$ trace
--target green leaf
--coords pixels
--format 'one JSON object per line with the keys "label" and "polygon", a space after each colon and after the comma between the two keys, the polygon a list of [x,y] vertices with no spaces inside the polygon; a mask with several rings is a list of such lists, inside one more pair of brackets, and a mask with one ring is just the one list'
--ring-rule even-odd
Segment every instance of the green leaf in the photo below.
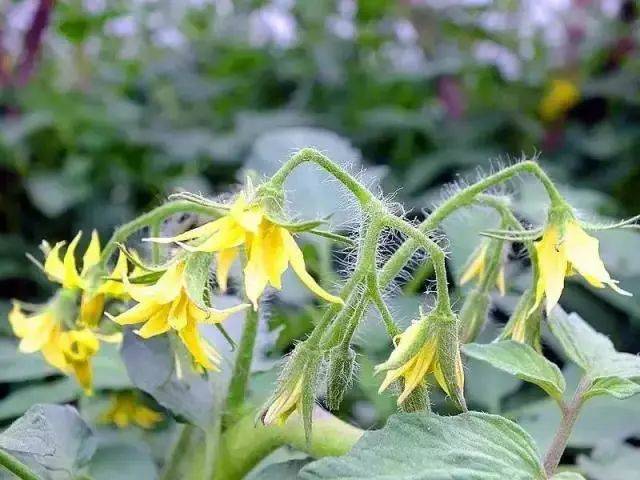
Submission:
{"label": "green leaf", "polygon": [[[213,383],[216,379],[215,374],[206,378],[194,372],[188,360],[181,355],[181,351],[173,352],[168,334],[144,340],[129,330],[125,332],[122,348],[122,356],[132,382],[139,388],[154,397],[158,403],[172,411],[176,415],[196,425],[205,426],[210,423],[216,389]],[[180,362],[180,372],[176,371],[176,362]],[[181,347],[176,341],[176,347]]]}
{"label": "green leaf", "polygon": [[576,313],[566,314],[560,307],[556,307],[547,321],[552,332],[560,343],[568,357],[584,370],[585,374],[594,382],[593,387],[594,391],[589,390],[584,394],[588,397],[608,393],[618,398],[625,398],[636,393],[638,389],[629,384],[640,377],[640,357],[632,354],[617,352],[611,340],[604,335],[596,331]]}
{"label": "green leaf", "polygon": [[578,473],[574,472],[562,472],[556,474],[552,476],[551,480],[586,480],[585,477]]}
{"label": "green leaf", "polygon": [[602,395],[610,395],[618,399],[626,399],[640,392],[640,385],[633,381],[624,378],[614,377],[596,379],[592,385],[584,395],[585,399],[591,398]]}
{"label": "green leaf", "polygon": [[24,416],[15,421],[0,437],[0,447],[14,454],[31,467],[44,479],[73,479],[78,471],[89,461],[95,450],[96,444],[91,431],[81,418],[75,408],[69,406],[47,405],[34,405],[27,411]]}
{"label": "green leaf", "polygon": [[43,358],[40,354],[27,354],[19,352],[16,341],[8,339],[0,339],[0,382],[4,383],[15,382],[38,379],[55,374],[57,371],[45,362]]}
{"label": "green leaf", "polygon": [[188,255],[185,268],[185,272],[186,290],[191,300],[204,310],[208,308],[204,301],[204,290],[208,285],[211,263],[213,258],[213,254],[205,252],[196,252]]}
{"label": "green leaf", "polygon": [[623,443],[618,444],[609,442],[605,442],[594,449],[589,456],[581,455],[577,458],[577,463],[581,470],[593,480],[629,480],[637,477],[640,470],[640,449],[631,446]]}
{"label": "green leaf", "polygon": [[264,468],[259,471],[258,475],[252,475],[253,480],[295,480],[299,478],[298,474],[303,467],[309,463],[309,459],[294,459],[285,462],[275,463]]}
{"label": "green leaf", "polygon": [[38,403],[46,402],[51,403],[63,403],[72,401],[78,398],[81,394],[80,389],[74,379],[66,377],[54,381],[26,386],[13,391],[0,402],[0,420],[4,420],[20,416],[32,406]]}
{"label": "green leaf", "polygon": [[534,350],[531,346],[510,340],[486,344],[468,344],[463,347],[463,352],[467,355],[487,362],[499,369],[507,372],[525,381],[533,383],[539,386],[553,398],[560,400],[566,387],[564,378],[558,367]]}
{"label": "green leaf", "polygon": [[149,451],[133,444],[113,444],[99,447],[89,465],[89,476],[94,480],[105,480],[156,479],[158,475],[157,469]]}
{"label": "green leaf", "polygon": [[536,447],[531,437],[516,424],[500,416],[474,412],[448,417],[421,412],[393,415],[383,429],[366,433],[348,454],[342,457],[321,459],[305,467],[299,476],[303,479],[333,479],[408,480],[422,478],[434,480],[460,478],[479,480],[501,478],[529,480],[546,478]]}

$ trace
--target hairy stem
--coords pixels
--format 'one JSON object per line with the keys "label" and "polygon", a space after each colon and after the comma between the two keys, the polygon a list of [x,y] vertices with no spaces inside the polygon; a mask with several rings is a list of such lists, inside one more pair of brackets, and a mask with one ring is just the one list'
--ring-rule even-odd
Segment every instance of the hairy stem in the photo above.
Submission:
{"label": "hairy stem", "polygon": [[281,189],[284,182],[290,173],[301,164],[308,162],[314,163],[324,169],[350,190],[363,206],[368,206],[374,203],[379,205],[379,200],[365,187],[356,180],[350,174],[317,150],[310,148],[303,148],[291,157],[273,176],[270,181],[271,185],[276,188]]}
{"label": "hairy stem", "polygon": [[8,452],[0,448],[0,466],[12,473],[18,478],[24,480],[40,480],[40,477],[33,472],[30,468]]}
{"label": "hairy stem", "polygon": [[401,332],[395,323],[387,305],[382,297],[377,280],[377,273],[373,273],[369,276],[368,291],[369,295],[380,315],[389,336],[393,338]]}
{"label": "hairy stem", "polygon": [[[492,187],[508,180],[521,173],[530,173],[537,177],[544,186],[550,198],[555,202],[563,202],[559,192],[538,164],[532,161],[524,161],[487,177],[457,193],[444,202],[430,214],[418,228],[422,233],[427,233],[437,228],[444,219],[462,207],[469,206],[475,201],[475,197]],[[415,239],[411,238],[404,242],[400,248],[390,257],[379,274],[379,281],[382,288],[386,287],[398,274],[420,245]]]}
{"label": "hairy stem", "polygon": [[117,248],[117,244],[125,241],[132,234],[145,227],[156,224],[162,221],[173,214],[185,212],[194,213],[199,213],[213,216],[217,214],[217,210],[187,201],[181,200],[170,201],[153,209],[116,229],[102,251],[101,258],[101,262],[105,264]]}
{"label": "hairy stem", "polygon": [[545,456],[544,463],[545,471],[550,478],[554,474],[559,464],[566,447],[584,400],[583,396],[590,386],[591,382],[588,378],[584,377],[580,382],[571,401],[562,407],[562,417],[561,422],[550,447]]}

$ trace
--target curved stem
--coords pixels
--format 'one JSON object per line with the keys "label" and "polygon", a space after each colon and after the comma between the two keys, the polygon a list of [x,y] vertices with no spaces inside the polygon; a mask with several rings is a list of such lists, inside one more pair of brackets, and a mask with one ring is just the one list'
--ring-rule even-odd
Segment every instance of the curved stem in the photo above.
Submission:
{"label": "curved stem", "polygon": [[[506,181],[521,173],[530,173],[537,177],[544,186],[552,202],[564,202],[558,191],[551,181],[538,164],[532,161],[524,161],[493,174],[464,189],[444,202],[430,214],[428,218],[418,227],[419,231],[427,233],[437,228],[444,219],[457,210],[473,203],[476,196],[496,185]],[[396,276],[404,266],[415,250],[419,247],[420,243],[413,239],[408,239],[388,260],[381,271],[379,277],[379,281],[382,288],[386,287]]]}
{"label": "curved stem", "polygon": [[434,266],[436,278],[437,303],[436,308],[442,308],[449,312],[451,311],[450,301],[445,260],[445,255],[442,249],[424,233],[414,227],[401,218],[391,215],[385,215],[384,220],[389,226],[404,234],[425,249],[428,253]]}
{"label": "curved stem", "polygon": [[327,171],[350,190],[363,206],[370,206],[372,203],[379,204],[379,200],[366,188],[356,180],[345,170],[315,149],[309,148],[302,148],[274,174],[269,183],[277,189],[281,189],[284,182],[290,173],[300,165],[307,162],[311,162],[316,164]]}
{"label": "curved stem", "polygon": [[101,258],[102,264],[106,263],[117,248],[117,244],[123,242],[132,234],[143,228],[160,222],[166,218],[174,214],[183,212],[198,213],[209,215],[216,215],[217,210],[187,201],[181,200],[171,201],[159,206],[116,229],[102,251]]}
{"label": "curved stem", "polygon": [[314,433],[309,442],[305,439],[302,417],[295,412],[283,426],[255,424],[255,413],[245,416],[226,431],[222,436],[214,480],[240,480],[263,458],[281,446],[289,445],[316,458],[327,456],[337,456],[346,454],[363,434],[362,430],[350,425],[318,407],[313,413]]}
{"label": "curved stem", "polygon": [[387,331],[390,337],[393,338],[398,335],[400,331],[395,322],[384,300],[381,295],[377,279],[377,274],[373,273],[369,276],[368,293],[372,300],[381,317]]}
{"label": "curved stem", "polygon": [[23,480],[41,480],[39,476],[34,473],[28,466],[6,451],[0,448],[0,465],[12,473],[17,477]]}

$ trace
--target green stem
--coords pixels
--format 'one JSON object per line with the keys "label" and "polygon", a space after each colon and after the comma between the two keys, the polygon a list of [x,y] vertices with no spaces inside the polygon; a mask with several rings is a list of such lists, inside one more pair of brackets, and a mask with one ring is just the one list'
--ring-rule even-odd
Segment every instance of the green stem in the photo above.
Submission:
{"label": "green stem", "polygon": [[[152,260],[153,265],[158,265],[160,261],[160,244],[156,242],[152,242],[151,248]],[[156,221],[151,224],[150,229],[150,236],[155,238],[160,236],[160,231],[161,221]]]}
{"label": "green stem", "polygon": [[544,462],[545,473],[550,477],[554,474],[559,464],[568,442],[573,428],[578,417],[579,412],[584,402],[584,393],[591,387],[591,382],[587,377],[583,377],[579,384],[571,401],[562,408],[562,417],[560,425],[545,457]]}
{"label": "green stem", "polygon": [[17,477],[23,480],[41,480],[39,476],[32,472],[30,468],[15,457],[4,450],[0,448],[0,465],[12,473]]}
{"label": "green stem", "polygon": [[275,173],[269,182],[273,187],[280,190],[289,174],[300,165],[307,162],[311,162],[316,164],[327,171],[350,190],[363,206],[369,207],[373,204],[378,205],[380,204],[379,200],[366,188],[356,180],[346,171],[315,149],[309,148],[304,148],[300,150]]}
{"label": "green stem", "polygon": [[349,451],[362,435],[362,430],[352,426],[323,410],[317,407],[314,412],[314,433],[309,443],[305,440],[302,417],[295,412],[283,426],[255,424],[255,413],[245,416],[227,430],[221,437],[220,451],[216,468],[215,480],[240,480],[262,459],[281,446],[288,445],[304,452],[316,458],[343,455]]}
{"label": "green stem", "polygon": [[393,319],[392,315],[381,294],[377,280],[377,274],[373,273],[369,276],[368,293],[380,315],[389,336],[393,338],[400,333],[400,331]]}
{"label": "green stem", "polygon": [[397,230],[420,245],[427,251],[434,266],[436,281],[437,302],[436,308],[444,309],[447,313],[451,312],[450,299],[449,294],[445,259],[445,255],[442,249],[432,240],[425,234],[411,225],[401,218],[391,215],[386,215],[384,219],[388,226]]}
{"label": "green stem", "polygon": [[[521,173],[530,173],[537,177],[545,188],[552,202],[564,202],[558,191],[538,164],[532,161],[525,161],[506,168],[464,189],[444,202],[430,214],[418,228],[422,233],[427,233],[437,228],[445,218],[460,208],[471,205],[475,201],[475,197],[493,186],[506,181]],[[379,276],[379,282],[382,288],[386,287],[398,274],[415,251],[421,244],[412,238],[405,241],[399,249],[391,256],[382,269]]]}
{"label": "green stem", "polygon": [[258,328],[259,317],[258,312],[251,310],[246,315],[244,327],[238,348],[232,377],[228,393],[225,414],[225,424],[232,420],[244,403],[253,355]]}
{"label": "green stem", "polygon": [[116,229],[104,248],[101,255],[101,263],[106,263],[117,248],[117,244],[123,242],[132,234],[143,228],[160,222],[166,218],[174,214],[183,212],[198,213],[209,215],[216,215],[218,211],[214,209],[183,200],[179,200],[168,202],[155,208],[148,212],[121,226]]}
{"label": "green stem", "polygon": [[414,271],[412,278],[408,280],[403,290],[408,295],[414,295],[418,294],[424,282],[433,275],[434,271],[433,264],[428,258]]}
{"label": "green stem", "polygon": [[191,456],[184,454],[190,451],[196,445],[196,437],[198,438],[202,435],[198,428],[189,424],[184,424],[173,445],[168,459],[164,466],[163,471],[161,476],[161,480],[172,480],[178,478],[182,478],[184,473],[187,468],[184,461]]}

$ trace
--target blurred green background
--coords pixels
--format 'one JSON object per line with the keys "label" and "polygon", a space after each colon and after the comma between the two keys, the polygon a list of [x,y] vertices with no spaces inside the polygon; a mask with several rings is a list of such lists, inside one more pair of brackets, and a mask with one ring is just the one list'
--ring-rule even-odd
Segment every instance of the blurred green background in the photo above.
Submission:
{"label": "blurred green background", "polygon": [[[104,239],[115,226],[182,189],[213,195],[224,193],[250,170],[268,175],[298,147],[314,146],[357,171],[366,167],[367,182],[378,182],[416,218],[440,198],[442,183],[474,177],[520,158],[539,155],[540,162],[588,218],[622,217],[640,213],[640,64],[637,2],[616,0],[530,0],[524,1],[446,0],[365,1],[97,0],[0,0],[0,282],[2,318],[6,318],[10,298],[44,300],[51,291],[40,272],[25,259],[24,252],[36,254],[39,241],[69,239],[79,229],[97,228]],[[574,284],[569,285],[563,303],[609,335],[620,350],[640,352],[640,303]],[[533,402],[538,394],[482,365],[470,365],[468,394],[475,408],[511,414],[525,407],[523,423],[543,438],[549,407]],[[389,344],[380,331],[360,337],[360,377],[340,415],[363,426],[380,425],[393,410],[393,398],[376,396],[377,381],[371,378],[372,365],[386,355]],[[352,214],[332,184],[308,173],[295,178],[291,185],[293,210],[307,217],[335,213],[331,223],[339,230]],[[624,454],[640,465],[640,456],[632,446],[640,443],[640,401],[624,401],[635,428],[615,419],[605,422],[596,413],[574,446],[577,455],[601,451],[600,439],[624,443]],[[275,305],[268,357],[279,357],[311,326],[316,312],[299,306],[309,299],[295,290]],[[630,232],[609,232],[602,236],[604,258],[624,288],[640,294],[640,242]],[[3,376],[0,419],[11,420],[35,401],[69,401],[76,395],[59,386],[59,397],[44,398],[40,374]],[[446,224],[453,280],[473,247],[483,221],[471,215]],[[532,222],[543,221],[544,202],[530,181],[524,180],[511,184],[520,217]],[[321,242],[307,246],[313,271],[328,281],[335,277],[329,248]],[[595,479],[631,478],[612,476],[602,455],[583,459]],[[423,278],[418,277],[395,312],[414,311]],[[516,251],[511,272],[513,294],[526,285]],[[498,325],[507,317],[515,297],[498,300],[493,312]],[[14,344],[6,340],[0,362],[15,366]]]}

